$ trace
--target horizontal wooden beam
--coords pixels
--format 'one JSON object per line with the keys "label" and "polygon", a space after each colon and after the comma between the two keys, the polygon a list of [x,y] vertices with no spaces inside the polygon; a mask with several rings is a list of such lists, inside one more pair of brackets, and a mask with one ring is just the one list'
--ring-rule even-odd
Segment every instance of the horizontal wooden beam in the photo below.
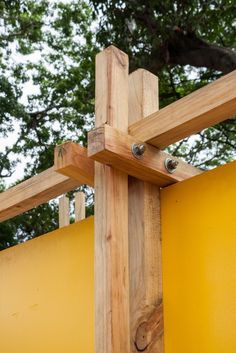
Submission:
{"label": "horizontal wooden beam", "polygon": [[5,191],[0,194],[0,221],[6,220],[16,216],[44,203],[62,194],[77,188],[80,184],[77,180],[73,180],[70,178],[55,172],[54,167],[51,167],[45,171]]}
{"label": "horizontal wooden beam", "polygon": [[182,139],[229,118],[236,114],[236,70],[210,84],[169,105],[162,109],[133,124],[129,128],[129,134],[145,142],[162,149]]}
{"label": "horizontal wooden beam", "polygon": [[99,162],[110,165],[139,179],[153,183],[163,187],[188,178],[201,173],[202,171],[180,160],[176,171],[172,174],[167,171],[164,164],[166,159],[168,158],[172,159],[173,157],[162,151],[148,144],[145,145],[146,149],[141,159],[136,159],[133,155],[131,149],[131,145],[142,143],[141,141],[114,128],[106,124],[89,132],[88,137],[88,156]]}
{"label": "horizontal wooden beam", "polygon": [[55,147],[54,154],[54,161],[55,171],[71,178],[78,180],[82,184],[87,184],[93,187],[94,183],[94,161],[87,157],[87,149],[77,144],[69,141]]}

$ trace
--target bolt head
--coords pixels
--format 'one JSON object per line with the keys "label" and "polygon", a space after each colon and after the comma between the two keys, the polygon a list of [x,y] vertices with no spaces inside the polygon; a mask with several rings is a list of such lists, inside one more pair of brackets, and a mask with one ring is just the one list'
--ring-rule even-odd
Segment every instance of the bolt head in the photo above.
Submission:
{"label": "bolt head", "polygon": [[169,173],[174,173],[177,168],[177,167],[179,163],[178,161],[170,158],[167,158],[164,163],[164,165],[166,169]]}
{"label": "bolt head", "polygon": [[144,153],[146,149],[146,146],[143,144],[132,144],[131,149],[131,151],[134,157],[138,159],[140,159]]}

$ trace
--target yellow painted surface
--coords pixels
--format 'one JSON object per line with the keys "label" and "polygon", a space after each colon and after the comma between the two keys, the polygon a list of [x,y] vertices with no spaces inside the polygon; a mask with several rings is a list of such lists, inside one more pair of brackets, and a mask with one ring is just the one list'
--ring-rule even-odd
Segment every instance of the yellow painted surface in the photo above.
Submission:
{"label": "yellow painted surface", "polygon": [[164,279],[164,309],[165,331],[165,353],[236,353],[236,347],[236,162],[227,165],[166,188],[161,192],[162,210],[163,263]]}
{"label": "yellow painted surface", "polygon": [[0,353],[94,353],[94,316],[93,245],[93,217],[82,221],[40,237],[21,245],[0,252]]}

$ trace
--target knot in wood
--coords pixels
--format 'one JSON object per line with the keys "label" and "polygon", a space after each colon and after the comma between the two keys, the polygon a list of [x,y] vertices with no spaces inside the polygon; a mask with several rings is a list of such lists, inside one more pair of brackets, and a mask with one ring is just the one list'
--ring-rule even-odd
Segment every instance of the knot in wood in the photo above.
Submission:
{"label": "knot in wood", "polygon": [[161,304],[157,307],[156,307],[146,320],[144,319],[138,327],[136,332],[135,341],[135,345],[138,352],[143,352],[147,350],[151,345],[157,341],[159,337],[163,334],[163,305]]}

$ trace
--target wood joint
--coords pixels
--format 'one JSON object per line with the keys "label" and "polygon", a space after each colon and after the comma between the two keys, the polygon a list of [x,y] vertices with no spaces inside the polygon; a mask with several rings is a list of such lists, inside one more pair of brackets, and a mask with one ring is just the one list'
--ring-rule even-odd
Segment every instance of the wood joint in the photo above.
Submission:
{"label": "wood joint", "polygon": [[178,182],[198,174],[202,173],[202,171],[178,159],[178,167],[174,173],[169,173],[165,166],[165,159],[177,159],[162,151],[155,147],[144,143],[145,151],[140,158],[136,159],[132,152],[132,145],[137,144],[143,144],[143,142],[134,137],[106,124],[105,124],[89,132],[88,137],[88,157],[89,157],[101,163],[111,166],[139,179],[156,184],[162,187]]}
{"label": "wood joint", "polygon": [[153,345],[159,338],[163,333],[164,329],[163,316],[163,306],[161,303],[159,306],[155,307],[155,308],[147,318],[147,316],[140,319],[141,322],[137,328],[135,338],[135,346],[138,352],[148,352],[151,348]]}

